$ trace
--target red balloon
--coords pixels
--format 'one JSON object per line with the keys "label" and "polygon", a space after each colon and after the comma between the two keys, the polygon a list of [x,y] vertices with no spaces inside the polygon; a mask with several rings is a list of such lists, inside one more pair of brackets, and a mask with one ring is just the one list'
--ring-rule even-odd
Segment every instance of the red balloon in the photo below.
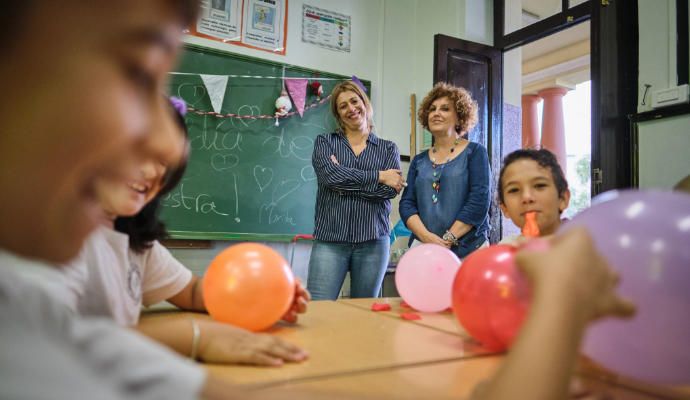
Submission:
{"label": "red balloon", "polygon": [[253,331],[263,330],[275,324],[288,310],[292,303],[295,290],[295,280],[289,265],[282,256],[268,246],[255,243],[243,243],[230,247],[219,254],[211,263],[205,274],[202,285],[204,302],[209,313],[215,320],[232,324]]}
{"label": "red balloon", "polygon": [[471,336],[491,350],[500,351],[508,348],[519,330],[527,311],[530,296],[528,284],[517,269],[515,261],[516,248],[509,245],[495,245],[474,251],[464,260],[453,284],[453,310],[458,320]]}

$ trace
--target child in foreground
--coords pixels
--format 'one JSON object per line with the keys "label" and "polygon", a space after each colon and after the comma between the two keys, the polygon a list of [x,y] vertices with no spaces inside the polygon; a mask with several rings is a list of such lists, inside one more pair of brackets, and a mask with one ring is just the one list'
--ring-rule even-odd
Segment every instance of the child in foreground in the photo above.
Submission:
{"label": "child in foreground", "polygon": [[[216,363],[234,363],[278,366],[286,362],[299,362],[307,358],[307,352],[277,336],[266,334],[256,334],[228,324],[220,323],[204,318],[139,320],[142,307],[166,301],[184,310],[205,312],[201,279],[174,258],[158,240],[168,237],[165,226],[159,219],[161,197],[178,185],[184,173],[187,159],[186,151],[177,166],[165,166],[155,159],[142,159],[137,167],[139,172],[136,178],[126,182],[115,179],[100,178],[96,185],[96,195],[106,215],[101,226],[88,238],[78,259],[62,270],[66,273],[68,291],[66,302],[82,315],[112,318],[121,326],[136,327],[147,336],[170,347],[183,355],[202,361]],[[187,132],[183,116],[187,107],[181,99],[171,98],[172,106],[168,107],[175,124],[166,127],[185,140],[188,149]],[[282,319],[295,323],[298,313],[305,312],[309,294],[297,281],[294,303]]]}

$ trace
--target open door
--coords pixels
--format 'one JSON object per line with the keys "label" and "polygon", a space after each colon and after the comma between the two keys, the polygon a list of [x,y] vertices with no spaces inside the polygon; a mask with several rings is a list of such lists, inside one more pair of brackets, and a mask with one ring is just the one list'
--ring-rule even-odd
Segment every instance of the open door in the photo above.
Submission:
{"label": "open door", "polygon": [[[492,191],[496,190],[501,163],[502,149],[502,52],[496,48],[439,34],[434,36],[434,83],[442,81],[466,88],[477,102],[479,106],[479,119],[477,125],[469,134],[469,139],[484,145],[488,150],[492,175]],[[492,228],[490,234],[490,243],[497,243],[501,237],[501,214],[495,195],[490,208],[490,220]]]}
{"label": "open door", "polygon": [[635,153],[632,144],[632,132],[629,117],[637,112],[638,50],[638,0],[630,0],[625,2],[605,1],[592,3],[591,43],[592,109],[592,189],[591,193],[593,197],[599,193],[614,189],[633,187],[633,168],[631,155]]}

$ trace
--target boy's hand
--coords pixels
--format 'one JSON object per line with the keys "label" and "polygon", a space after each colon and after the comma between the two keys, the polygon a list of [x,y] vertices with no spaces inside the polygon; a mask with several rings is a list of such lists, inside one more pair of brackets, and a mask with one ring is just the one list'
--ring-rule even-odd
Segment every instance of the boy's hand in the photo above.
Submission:
{"label": "boy's hand", "polygon": [[299,279],[295,279],[295,292],[293,302],[289,310],[285,314],[282,318],[282,320],[291,323],[296,323],[298,318],[298,314],[306,313],[307,308],[307,304],[311,299],[310,293],[305,289]]}

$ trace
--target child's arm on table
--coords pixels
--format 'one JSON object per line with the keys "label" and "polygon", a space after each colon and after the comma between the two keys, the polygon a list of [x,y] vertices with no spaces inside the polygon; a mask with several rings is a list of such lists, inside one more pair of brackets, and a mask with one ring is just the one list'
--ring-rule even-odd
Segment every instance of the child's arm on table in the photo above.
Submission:
{"label": "child's arm on table", "polygon": [[[206,318],[195,318],[194,322],[198,326],[199,334],[196,352],[198,360],[209,363],[222,363],[245,364],[268,366],[279,366],[286,362],[301,362],[309,356],[304,350],[278,337],[267,334],[253,333],[243,329],[227,324],[216,322]],[[182,355],[189,356],[194,352],[194,330],[192,318],[178,318],[152,317],[141,320],[137,328],[139,332],[171,348]]]}

